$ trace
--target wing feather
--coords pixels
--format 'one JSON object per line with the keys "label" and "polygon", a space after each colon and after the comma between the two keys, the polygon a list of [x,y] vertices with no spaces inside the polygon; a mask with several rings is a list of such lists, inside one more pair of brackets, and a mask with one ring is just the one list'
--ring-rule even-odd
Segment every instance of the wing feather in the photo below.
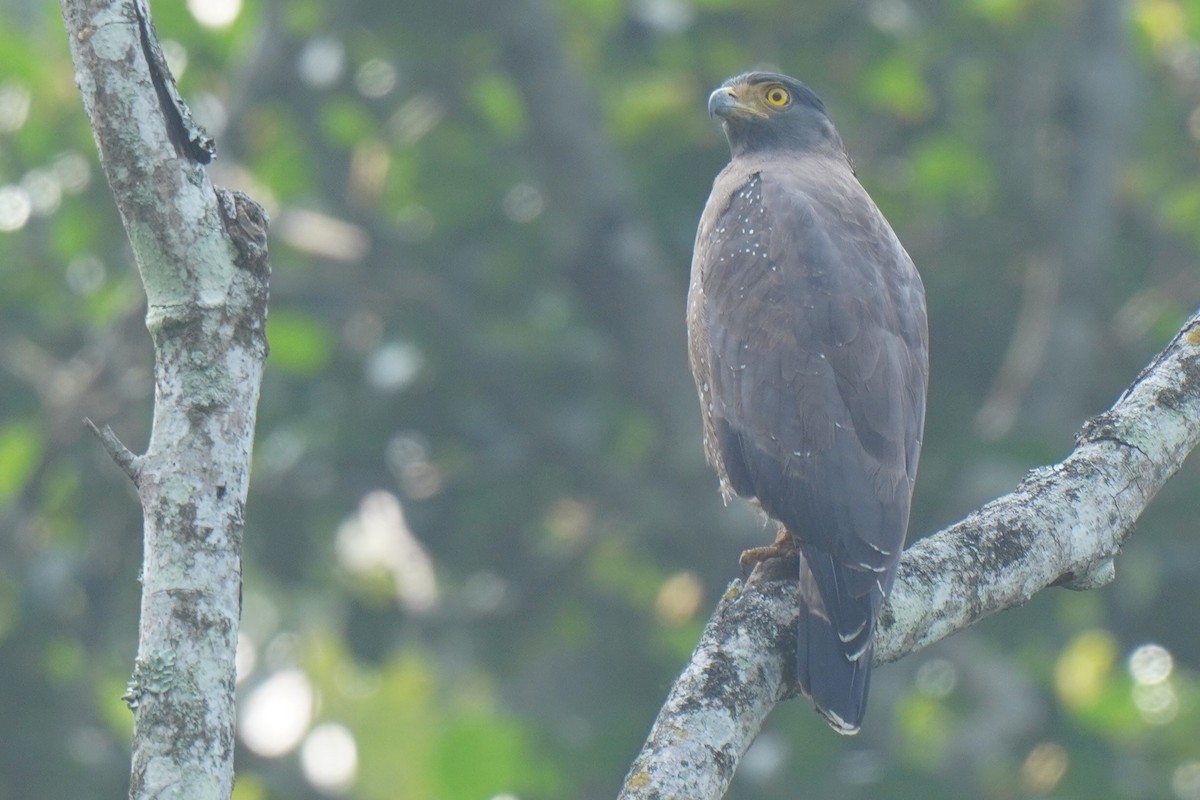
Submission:
{"label": "wing feather", "polygon": [[[808,565],[801,576],[814,624],[832,626],[849,662],[867,656],[878,610],[893,581],[905,534],[923,427],[927,371],[927,338],[923,288],[914,266],[883,217],[844,162],[773,154],[770,166],[734,162],[719,176],[698,232],[689,297],[690,356],[704,411],[706,453],[716,468],[725,494],[754,498],[768,515],[781,522],[799,539]],[[864,688],[866,678],[853,668],[844,680]]]}

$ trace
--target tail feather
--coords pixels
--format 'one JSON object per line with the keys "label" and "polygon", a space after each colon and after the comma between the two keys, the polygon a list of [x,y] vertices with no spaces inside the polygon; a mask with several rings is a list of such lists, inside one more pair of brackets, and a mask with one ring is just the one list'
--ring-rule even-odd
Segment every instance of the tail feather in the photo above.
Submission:
{"label": "tail feather", "polygon": [[818,711],[837,732],[847,735],[857,733],[865,713],[870,679],[875,621],[882,601],[882,592],[871,591],[859,597],[848,591],[845,569],[825,553],[814,551],[803,554],[800,571],[801,612],[797,628],[797,678],[801,691],[811,699]]}

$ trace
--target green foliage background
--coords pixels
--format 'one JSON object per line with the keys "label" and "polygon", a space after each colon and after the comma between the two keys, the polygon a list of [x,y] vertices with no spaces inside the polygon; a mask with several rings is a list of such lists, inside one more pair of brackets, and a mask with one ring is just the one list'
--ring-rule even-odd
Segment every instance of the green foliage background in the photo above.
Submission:
{"label": "green foliage background", "polygon": [[[213,181],[255,195],[273,214],[270,347],[247,516],[243,701],[281,672],[300,669],[313,690],[311,726],[335,722],[353,734],[359,766],[345,797],[450,800],[612,797],[742,550],[769,537],[744,507],[722,508],[700,451],[696,401],[685,371],[682,310],[694,225],[726,147],[704,110],[707,93],[729,74],[769,64],[806,79],[825,99],[869,188],[923,272],[930,303],[933,363],[928,429],[910,539],[932,532],[1015,485],[1027,469],[1063,458],[1081,421],[1109,405],[1200,299],[1200,4],[1192,0],[854,0],[474,0],[371,2],[249,0],[231,26],[204,28],[182,3],[156,3],[155,20],[188,98],[219,141]],[[111,426],[136,451],[147,439],[152,389],[142,293],[75,89],[62,25],[54,4],[13,0],[0,7],[0,680],[0,798],[115,797],[125,792],[130,716],[120,699],[136,646],[141,516],[131,487],[79,424],[84,415]],[[779,707],[738,773],[730,797],[1200,798],[1198,471],[1192,464],[1160,495],[1117,565],[1117,582],[1094,593],[1045,592],[1026,606],[877,672],[866,730],[849,741],[832,735],[803,702]],[[237,800],[317,797],[296,747],[273,757],[241,748]],[[404,510],[386,542],[419,542],[432,574],[387,550],[364,565],[343,550],[370,517],[374,490],[392,493]],[[1171,674],[1147,680],[1127,659],[1148,642],[1172,653]]]}

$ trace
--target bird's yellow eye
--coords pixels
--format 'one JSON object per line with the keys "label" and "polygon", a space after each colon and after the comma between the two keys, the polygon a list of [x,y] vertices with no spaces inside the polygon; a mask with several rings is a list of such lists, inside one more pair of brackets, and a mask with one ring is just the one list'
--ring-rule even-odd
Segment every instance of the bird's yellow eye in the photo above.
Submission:
{"label": "bird's yellow eye", "polygon": [[766,101],[772,106],[776,108],[782,108],[788,105],[790,101],[790,95],[786,88],[780,85],[773,85],[766,89],[765,95]]}

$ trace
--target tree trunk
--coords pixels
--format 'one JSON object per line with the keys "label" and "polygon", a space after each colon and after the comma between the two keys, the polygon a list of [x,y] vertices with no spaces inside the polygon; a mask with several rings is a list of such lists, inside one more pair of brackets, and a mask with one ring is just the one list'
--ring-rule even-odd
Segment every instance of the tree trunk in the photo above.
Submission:
{"label": "tree trunk", "polygon": [[144,513],[143,589],[138,654],[125,699],[135,714],[130,798],[228,799],[232,791],[235,720],[235,654],[240,613],[241,542],[257,401],[267,349],[264,330],[268,282],[265,213],[244,195],[214,189],[203,166],[213,155],[212,143],[192,122],[161,56],[144,0],[61,0],[78,84],[93,128],[103,166],[131,242],[148,301],[147,325],[155,347],[155,392],[153,425],[147,453],[135,457],[107,430],[93,430],[136,485]]}

